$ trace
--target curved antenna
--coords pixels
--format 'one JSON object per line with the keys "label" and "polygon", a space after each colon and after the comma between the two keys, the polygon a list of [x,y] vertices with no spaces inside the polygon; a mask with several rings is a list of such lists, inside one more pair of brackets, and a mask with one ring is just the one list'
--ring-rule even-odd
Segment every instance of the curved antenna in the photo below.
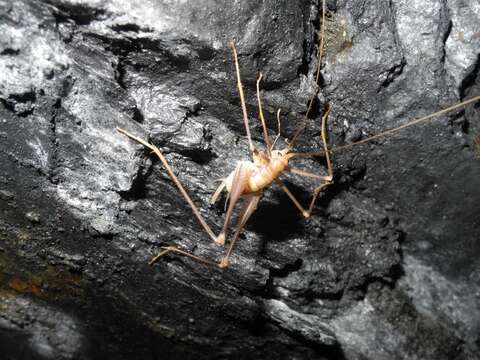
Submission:
{"label": "curved antenna", "polygon": [[[320,76],[320,71],[323,54],[324,43],[325,27],[325,21],[326,7],[325,0],[322,0],[322,22],[320,32],[320,41],[317,55],[318,59],[318,63],[317,65],[315,83],[318,84]],[[305,128],[307,120],[313,106],[313,103],[318,93],[318,88],[314,93],[310,99],[308,107],[301,126],[297,130],[288,145],[288,149],[292,149],[294,145],[298,138]]]}
{"label": "curved antenna", "polygon": [[480,100],[480,96],[477,96],[462,102],[439,111],[434,113],[411,121],[399,126],[366,138],[352,143],[334,148],[330,150],[330,153],[345,149],[361,144],[365,143],[384,136],[395,132],[408,127],[413,126],[444,114]]}

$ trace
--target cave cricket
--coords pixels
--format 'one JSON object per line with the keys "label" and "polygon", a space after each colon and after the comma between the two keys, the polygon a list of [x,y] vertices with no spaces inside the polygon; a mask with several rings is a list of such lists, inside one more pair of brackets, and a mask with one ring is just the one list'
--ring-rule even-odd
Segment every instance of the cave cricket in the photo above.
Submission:
{"label": "cave cricket", "polygon": [[[337,151],[368,142],[411,126],[421,123],[480,100],[480,95],[429,115],[408,122],[402,125],[355,142],[329,150],[327,143],[326,123],[330,108],[326,104],[321,121],[321,131],[320,135],[323,151],[302,153],[293,151],[294,145],[304,129],[318,92],[318,88],[309,101],[307,110],[302,123],[284,149],[279,150],[275,149],[275,145],[280,135],[280,110],[277,111],[278,133],[273,142],[270,141],[262,108],[260,93],[260,83],[262,79],[262,73],[258,77],[256,83],[258,114],[262,128],[265,148],[261,150],[257,149],[253,143],[251,137],[249,122],[241,78],[237,52],[235,44],[231,42],[236,72],[236,77],[245,128],[252,161],[238,161],[233,171],[226,177],[220,180],[220,184],[212,196],[211,203],[216,203],[222,192],[226,190],[228,204],[223,227],[218,236],[214,233],[173,171],[163,154],[158,147],[134,135],[123,129],[117,128],[118,131],[149,148],[160,160],[171,178],[192,210],[195,216],[205,231],[216,244],[224,246],[226,242],[228,230],[235,206],[243,197],[243,203],[240,209],[237,222],[225,256],[218,262],[194,255],[173,245],[162,246],[160,253],[150,261],[151,265],[167,253],[175,253],[190,257],[199,262],[221,268],[227,267],[236,242],[251,215],[256,209],[263,191],[274,183],[282,189],[305,218],[310,216],[317,198],[321,191],[329,185],[333,184],[333,168],[330,154]],[[309,205],[305,208],[279,178],[285,172],[311,178],[319,182],[313,192]],[[324,157],[327,169],[327,175],[322,175],[290,166],[289,162],[292,158],[310,156]],[[316,74],[316,85],[319,81],[321,64],[323,55],[326,11],[325,1],[322,1],[322,24],[320,30]]]}

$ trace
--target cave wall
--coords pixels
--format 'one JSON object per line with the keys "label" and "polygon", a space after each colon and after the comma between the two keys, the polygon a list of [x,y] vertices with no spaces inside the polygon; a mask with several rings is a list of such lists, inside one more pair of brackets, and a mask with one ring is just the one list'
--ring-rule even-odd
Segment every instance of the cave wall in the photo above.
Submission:
{"label": "cave wall", "polygon": [[[232,171],[237,161],[249,158],[229,41],[237,43],[254,143],[262,147],[262,133],[257,119],[255,83],[258,72],[263,72],[262,99],[271,137],[277,132],[276,110],[282,108],[282,147],[302,122],[310,96],[316,92],[315,73],[321,5],[315,1],[222,2],[218,1],[143,1],[20,0],[0,2],[0,212],[0,346],[7,359],[172,359],[176,358],[385,359],[472,359],[479,356],[479,329],[480,147],[474,142],[480,129],[478,104],[369,143],[332,153],[335,183],[322,192],[311,218],[305,220],[279,188],[268,189],[246,228],[226,269],[209,268],[183,256],[167,255],[151,267],[147,264],[163,245],[172,244],[212,260],[220,260],[224,253],[202,230],[158,160],[139,145],[114,130],[118,126],[159,145],[212,228],[219,231],[224,220],[223,200],[214,206],[208,204],[218,180]],[[480,8],[471,1],[435,0],[421,1],[327,1],[326,40],[318,98],[297,146],[299,151],[320,151],[320,111],[329,103],[328,134],[331,149],[359,140],[479,94]],[[305,204],[316,183],[290,174],[283,180]],[[323,159],[299,159],[294,166],[326,174]]]}

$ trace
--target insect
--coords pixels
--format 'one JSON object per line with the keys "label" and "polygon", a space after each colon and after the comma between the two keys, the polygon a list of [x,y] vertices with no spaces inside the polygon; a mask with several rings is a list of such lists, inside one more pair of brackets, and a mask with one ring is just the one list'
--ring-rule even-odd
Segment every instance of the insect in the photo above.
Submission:
{"label": "insect", "polygon": [[[162,247],[163,251],[153,259],[151,263],[168,252],[174,252],[191,257],[201,262],[223,268],[228,266],[230,257],[237,239],[248,220],[257,207],[263,190],[275,182],[283,190],[306,218],[310,216],[316,199],[322,188],[333,183],[333,172],[326,140],[326,121],[329,110],[328,108],[322,118],[322,128],[321,135],[325,158],[327,163],[328,175],[321,175],[289,166],[289,160],[295,157],[309,155],[305,153],[299,153],[292,150],[294,143],[301,131],[298,131],[288,146],[280,150],[275,150],[275,144],[280,134],[280,109],[277,113],[279,128],[279,133],[273,143],[270,142],[262,109],[260,95],[260,84],[262,77],[261,73],[257,80],[257,97],[260,119],[262,126],[265,143],[265,150],[260,150],[256,148],[252,141],[241,79],[236,47],[232,41],[231,46],[233,51],[235,63],[238,88],[240,96],[244,122],[252,161],[238,161],[234,170],[226,177],[222,179],[220,184],[212,197],[212,203],[216,202],[223,190],[227,190],[229,203],[226,214],[223,227],[219,235],[215,235],[200,213],[198,209],[172,170],[159,148],[137,137],[122,129],[117,130],[151,149],[159,158],[174,182],[192,209],[197,219],[214,242],[221,246],[225,245],[228,229],[236,203],[243,197],[244,201],[240,211],[238,221],[233,236],[226,254],[219,263],[214,262],[194,255],[173,246]],[[287,172],[317,179],[321,184],[315,188],[309,207],[305,209],[287,187],[279,178],[283,172]]]}
{"label": "insect", "polygon": [[[195,255],[172,245],[162,247],[160,253],[150,261],[151,265],[159,258],[168,253],[175,253],[190,257],[199,262],[221,268],[227,267],[236,242],[247,222],[257,207],[263,191],[274,183],[282,189],[305,218],[309,217],[317,199],[322,190],[333,183],[333,169],[330,153],[367,142],[428,120],[476,101],[480,100],[480,96],[476,97],[422,118],[414,120],[403,125],[353,143],[330,150],[327,145],[326,122],[331,107],[326,106],[321,122],[321,139],[323,151],[303,153],[293,151],[294,146],[305,126],[305,121],[312,107],[315,95],[310,101],[304,122],[296,132],[286,147],[282,149],[275,149],[276,142],[280,135],[280,109],[277,113],[278,134],[274,141],[270,141],[262,109],[260,94],[260,86],[262,75],[258,76],[256,84],[258,115],[262,126],[265,149],[261,150],[257,149],[252,141],[236,47],[233,41],[230,45],[233,52],[237,84],[245,129],[251,157],[250,161],[245,160],[237,162],[233,171],[227,176],[221,180],[220,184],[212,196],[212,203],[216,202],[223,191],[227,192],[228,205],[225,216],[223,227],[218,235],[211,229],[168,163],[160,149],[156,146],[134,135],[123,129],[117,128],[118,131],[149,148],[160,160],[171,178],[191,208],[195,216],[208,235],[217,245],[225,246],[229,227],[236,204],[243,198],[243,203],[239,211],[238,219],[232,237],[225,255],[218,263]],[[287,172],[306,177],[312,178],[318,182],[318,186],[314,190],[309,205],[304,207],[281,180],[280,176]],[[289,162],[292,158],[304,156],[324,156],[327,168],[327,175],[322,175],[290,166]],[[317,78],[318,84],[323,47],[323,26],[322,26],[318,51]],[[325,4],[322,13],[325,17]]]}

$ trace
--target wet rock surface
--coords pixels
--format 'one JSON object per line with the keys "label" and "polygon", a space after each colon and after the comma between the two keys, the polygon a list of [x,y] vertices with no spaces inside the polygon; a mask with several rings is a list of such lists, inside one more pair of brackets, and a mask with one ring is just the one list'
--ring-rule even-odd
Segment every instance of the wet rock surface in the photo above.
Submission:
{"label": "wet rock surface", "polygon": [[[224,252],[205,235],[158,160],[142,147],[115,131],[119,126],[160,146],[211,226],[219,231],[223,220],[223,198],[216,207],[208,204],[218,179],[232,171],[237,161],[249,157],[237,91],[229,40],[237,42],[254,142],[261,147],[262,135],[256,117],[255,81],[258,71],[263,72],[262,99],[272,138],[277,132],[276,110],[282,108],[282,134],[289,139],[302,121],[310,95],[315,92],[314,73],[320,12],[318,3],[282,1],[219,3],[215,1],[19,1],[0,1],[0,226],[0,343],[6,359],[172,359],[176,358],[385,359],[472,359],[480,357],[480,256],[480,152],[473,141],[480,130],[479,104],[371,143],[333,152],[335,183],[323,192],[310,219],[305,220],[278,187],[267,190],[240,239],[227,270],[211,269],[184,257],[166,255],[153,268],[147,265],[162,245],[175,244],[200,256],[219,261]],[[374,134],[479,94],[480,9],[474,2],[431,0],[415,4],[401,0],[386,2],[328,1],[326,48],[318,103],[297,146],[299,151],[319,151],[320,110],[327,102],[332,108],[328,124],[330,146],[334,148]],[[315,183],[289,174],[284,181],[305,204]],[[295,166],[322,172],[323,160],[295,159]]]}

